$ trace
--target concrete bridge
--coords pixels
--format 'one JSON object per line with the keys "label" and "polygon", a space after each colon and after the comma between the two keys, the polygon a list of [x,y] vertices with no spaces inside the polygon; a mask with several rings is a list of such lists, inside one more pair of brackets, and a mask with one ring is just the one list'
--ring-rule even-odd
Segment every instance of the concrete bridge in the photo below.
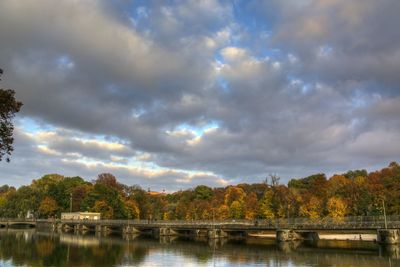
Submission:
{"label": "concrete bridge", "polygon": [[6,220],[0,220],[0,227],[19,227],[23,226],[30,227],[34,227],[37,225],[45,225],[49,226],[55,230],[82,232],[87,231],[99,233],[144,234],[156,236],[194,236],[210,238],[244,238],[250,234],[264,232],[264,231],[275,232],[277,241],[310,240],[317,240],[319,232],[334,231],[344,233],[376,232],[377,236],[376,241],[391,244],[396,243],[400,243],[400,216],[359,216],[357,217],[347,217],[340,219],[325,218],[316,220],[297,218],[265,220],[234,220],[214,221],[206,220],[192,221],[118,220],[25,220],[12,219]]}
{"label": "concrete bridge", "polygon": [[0,219],[0,228],[35,228],[36,226],[36,220],[32,219]]}

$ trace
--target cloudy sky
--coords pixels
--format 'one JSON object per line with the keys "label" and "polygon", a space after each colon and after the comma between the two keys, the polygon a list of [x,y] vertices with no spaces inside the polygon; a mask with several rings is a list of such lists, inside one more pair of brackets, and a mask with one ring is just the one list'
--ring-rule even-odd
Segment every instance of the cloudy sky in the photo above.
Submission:
{"label": "cloudy sky", "polygon": [[0,183],[19,186],[48,173],[58,173],[68,176],[78,175],[88,180],[94,179],[100,172],[112,172],[123,184],[136,184],[156,190],[178,190],[201,184],[221,186],[243,182],[260,182],[269,174],[279,174],[283,181],[320,172],[331,174],[352,169],[378,169],[400,159],[400,1],[396,0],[185,0],[112,0],[0,0],[0,67],[5,70],[1,88],[13,88],[24,105],[15,122],[15,149],[10,163],[0,162]]}

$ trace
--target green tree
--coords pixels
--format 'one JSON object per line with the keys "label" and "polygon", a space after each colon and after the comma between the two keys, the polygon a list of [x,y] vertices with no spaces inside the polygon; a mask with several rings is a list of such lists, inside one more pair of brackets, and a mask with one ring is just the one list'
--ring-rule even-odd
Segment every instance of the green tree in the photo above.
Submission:
{"label": "green tree", "polygon": [[8,218],[25,217],[28,211],[37,212],[39,208],[40,203],[43,197],[38,191],[29,186],[22,186],[16,191],[11,191],[7,196],[5,205],[3,207],[3,216]]}
{"label": "green tree", "polygon": [[[14,127],[12,121],[15,115],[19,111],[22,106],[21,102],[16,101],[15,96],[15,91],[8,89],[0,89],[0,162],[4,156],[7,162],[11,161],[10,160],[10,156],[13,150],[13,141],[14,143],[13,133]],[[3,74],[3,70],[0,68],[0,76]]]}
{"label": "green tree", "polygon": [[86,211],[87,210],[94,210],[96,211],[95,207],[97,200],[102,202],[97,204],[97,207],[101,207],[101,210],[107,210],[108,215],[112,214],[114,219],[120,219],[127,218],[127,213],[125,205],[122,197],[120,193],[116,188],[108,186],[103,183],[96,183],[93,188],[93,190],[89,192],[83,200],[81,205],[81,209]]}
{"label": "green tree", "polygon": [[207,200],[211,198],[213,194],[213,192],[211,188],[204,185],[200,185],[196,187],[194,191],[196,199]]}
{"label": "green tree", "polygon": [[76,203],[75,198],[79,198],[81,197],[75,189],[86,184],[86,183],[82,178],[78,177],[65,177],[57,182],[49,184],[47,192],[47,195],[55,199],[59,208],[59,213],[65,211],[69,211],[71,203],[71,196],[72,198],[72,207],[74,211],[79,210]]}

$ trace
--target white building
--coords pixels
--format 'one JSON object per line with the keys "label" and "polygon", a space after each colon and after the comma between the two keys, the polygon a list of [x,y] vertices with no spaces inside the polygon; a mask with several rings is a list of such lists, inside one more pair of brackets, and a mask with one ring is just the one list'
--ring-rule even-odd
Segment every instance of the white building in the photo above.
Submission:
{"label": "white building", "polygon": [[96,212],[64,212],[66,213],[61,213],[61,219],[64,220],[100,220],[101,218],[101,214]]}

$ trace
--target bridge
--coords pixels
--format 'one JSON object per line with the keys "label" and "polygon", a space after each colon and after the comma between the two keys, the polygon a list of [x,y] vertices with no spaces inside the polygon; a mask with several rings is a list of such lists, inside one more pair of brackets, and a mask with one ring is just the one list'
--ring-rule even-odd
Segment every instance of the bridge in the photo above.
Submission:
{"label": "bridge", "polygon": [[0,219],[0,227],[20,227],[24,226],[28,227],[45,226],[50,227],[54,230],[82,232],[86,231],[100,233],[141,234],[147,234],[157,236],[199,236],[209,238],[243,238],[253,233],[257,233],[265,231],[275,232],[277,241],[308,240],[314,240],[318,239],[318,233],[326,231],[338,231],[344,233],[353,233],[362,231],[373,232],[377,232],[377,241],[384,243],[400,243],[400,216],[365,216],[347,217],[339,219],[327,218],[313,220],[302,218],[276,219],[266,220],[225,220],[221,221],[209,220],[187,221],[143,220],[68,220],[52,219],[46,220]]}
{"label": "bridge", "polygon": [[0,221],[0,228],[35,228],[36,226],[36,220],[32,219],[7,219],[1,218]]}

